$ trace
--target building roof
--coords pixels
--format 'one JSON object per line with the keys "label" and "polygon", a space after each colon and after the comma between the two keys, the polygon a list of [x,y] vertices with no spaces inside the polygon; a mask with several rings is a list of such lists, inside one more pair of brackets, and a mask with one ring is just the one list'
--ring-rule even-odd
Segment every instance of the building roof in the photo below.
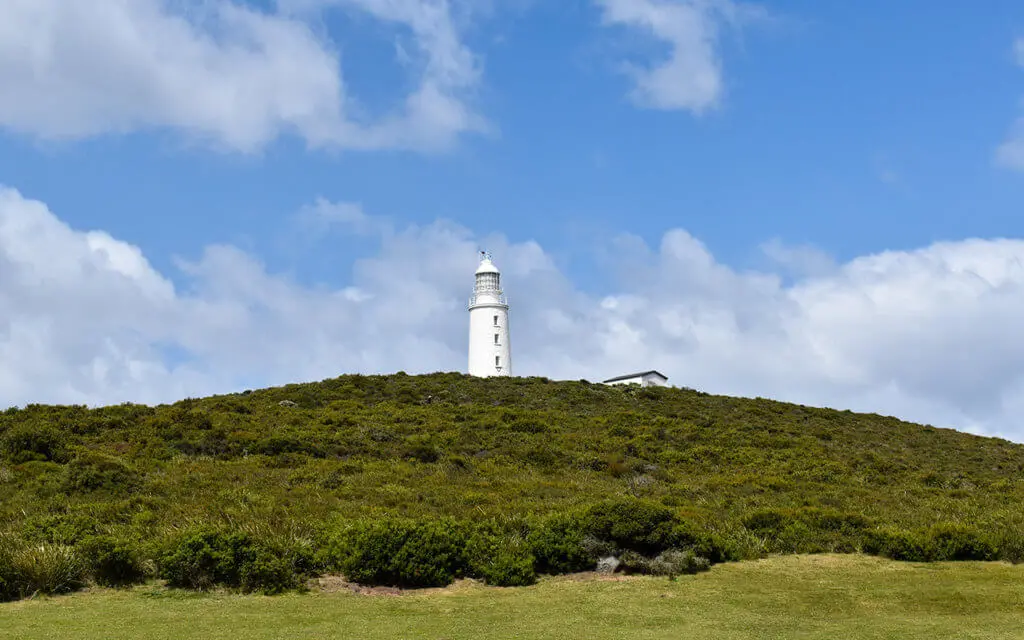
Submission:
{"label": "building roof", "polygon": [[639,372],[630,374],[613,377],[603,381],[605,383],[614,382],[634,378],[642,377],[650,374],[654,374],[667,381],[668,377],[655,370],[649,370],[647,371]]}

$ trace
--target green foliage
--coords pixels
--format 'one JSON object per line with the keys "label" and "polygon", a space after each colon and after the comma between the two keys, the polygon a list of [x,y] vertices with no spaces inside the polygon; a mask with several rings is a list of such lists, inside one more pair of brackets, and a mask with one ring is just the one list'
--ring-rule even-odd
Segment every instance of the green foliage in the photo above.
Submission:
{"label": "green foliage", "polygon": [[595,555],[588,550],[586,533],[583,520],[574,514],[557,514],[547,518],[529,532],[527,542],[535,559],[535,565],[537,573],[553,575],[592,570],[596,561]]}
{"label": "green foliage", "polygon": [[[941,523],[927,530],[908,530],[885,528],[872,531],[868,534],[864,546],[864,552],[884,556],[896,560],[919,562],[968,560],[985,561],[1002,558],[999,548],[990,535],[973,528],[957,524]],[[1012,560],[1013,556],[1005,558]]]}
{"label": "green foliage", "polygon": [[79,554],[86,562],[89,574],[96,583],[104,586],[118,587],[141,583],[146,577],[146,569],[139,550],[131,542],[109,536],[95,536],[86,539],[77,547]]}
{"label": "green foliage", "polygon": [[98,531],[98,524],[95,518],[82,513],[55,513],[51,514],[33,516],[25,520],[22,526],[22,534],[26,541],[33,542],[66,545],[73,545],[90,536],[95,535]]}
{"label": "green foliage", "polygon": [[907,530],[890,528],[873,531],[868,534],[864,546],[864,552],[875,554],[902,561],[923,562],[930,561],[935,555],[930,539],[922,533]]}
{"label": "green foliage", "polygon": [[989,561],[999,558],[999,549],[989,536],[973,528],[962,525],[950,524],[942,524],[934,526],[930,532],[931,545],[934,550],[933,560],[970,561]]}
{"label": "green foliage", "polygon": [[210,530],[188,532],[173,543],[158,560],[159,576],[166,579],[169,586],[197,589],[208,589],[218,585],[237,587],[241,585],[241,567],[251,556],[251,542],[247,535],[236,532],[232,533]]}
{"label": "green foliage", "polygon": [[587,534],[599,540],[610,542],[620,549],[633,551],[645,555],[653,555],[673,546],[675,541],[674,535],[676,525],[680,524],[670,509],[662,505],[642,500],[619,500],[599,503],[591,507],[583,516],[584,530]]}
{"label": "green foliage", "polygon": [[[132,542],[141,562],[179,575],[182,584],[272,591],[343,563],[370,582],[405,584],[442,583],[463,574],[492,582],[530,581],[527,558],[537,574],[554,574],[595,569],[597,558],[634,552],[648,564],[670,551],[718,562],[775,553],[870,552],[906,558],[991,558],[1024,561],[1024,446],[886,418],[754,399],[727,398],[685,389],[636,389],[534,378],[481,379],[442,372],[424,376],[351,376],[149,407],[130,405],[97,408],[35,405],[0,412],[0,520],[7,531],[44,546],[75,546],[96,535]],[[163,544],[197,532],[194,522],[219,535],[191,550]],[[440,560],[423,559],[406,537],[440,548]],[[377,535],[363,531],[372,520],[404,523]],[[969,525],[932,527],[952,514],[969,514]],[[360,541],[357,554],[343,550],[349,530]],[[248,536],[237,550],[226,541],[233,534]],[[351,559],[360,553],[367,561],[362,569]],[[395,552],[412,564],[398,568]]]}
{"label": "green foliage", "polygon": [[340,537],[334,546],[333,565],[351,581],[364,584],[406,587],[432,587],[445,586],[464,573],[467,567],[465,552],[468,538],[465,528],[448,519],[432,521],[413,521],[401,519],[388,519],[378,521],[360,522],[337,533]]}
{"label": "green foliage", "polygon": [[14,562],[14,546],[9,536],[0,534],[0,602],[3,602],[16,599],[21,595],[18,588],[18,576]]}
{"label": "green foliage", "polygon": [[471,532],[466,544],[467,575],[480,579],[489,585],[506,587],[531,585],[536,582],[537,576],[535,567],[536,561],[527,538],[529,526],[522,522],[508,522],[500,523],[492,520],[478,523],[470,528]]}
{"label": "green foliage", "polygon": [[871,521],[862,515],[812,508],[803,508],[795,510],[758,510],[746,516],[742,521],[745,528],[765,539],[767,549],[775,552],[790,553],[853,552],[862,546],[865,532],[871,525]]}
{"label": "green foliage", "polygon": [[473,575],[485,581],[487,585],[506,587],[534,585],[537,578],[535,567],[535,559],[526,545],[520,542],[512,542],[503,546],[485,561],[478,564]]}
{"label": "green foliage", "polygon": [[165,578],[169,586],[204,590],[217,586],[241,589],[246,592],[259,591],[270,594],[300,587],[304,575],[295,554],[255,540],[244,532],[200,529],[185,534],[173,541],[160,557],[158,563],[160,577]]}
{"label": "green foliage", "polygon": [[64,469],[60,487],[65,493],[85,493],[103,491],[110,493],[126,493],[137,488],[140,482],[140,475],[119,459],[107,455],[89,453],[75,457]]}
{"label": "green foliage", "polygon": [[32,461],[46,461],[63,462],[65,458],[65,440],[62,434],[55,428],[49,425],[25,424],[9,429],[0,439],[0,451],[8,461],[17,464]]}
{"label": "green foliage", "polygon": [[0,570],[6,584],[5,591],[18,597],[24,597],[36,594],[50,595],[68,593],[79,589],[85,585],[86,577],[86,566],[73,547],[62,545],[19,545],[15,543],[7,543],[11,545],[6,552],[0,553],[0,565],[7,564],[7,568]]}

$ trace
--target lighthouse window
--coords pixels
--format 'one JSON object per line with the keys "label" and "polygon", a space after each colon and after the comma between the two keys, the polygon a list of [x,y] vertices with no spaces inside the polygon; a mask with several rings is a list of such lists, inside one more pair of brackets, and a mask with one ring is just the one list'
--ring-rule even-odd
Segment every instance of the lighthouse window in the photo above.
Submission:
{"label": "lighthouse window", "polygon": [[495,333],[497,334],[494,334],[494,344],[496,344],[496,346],[499,342],[499,334]]}
{"label": "lighthouse window", "polygon": [[493,322],[494,326],[498,326],[499,315],[494,315],[493,318]]}
{"label": "lighthouse window", "polygon": [[496,367],[500,367],[500,356],[495,356],[495,365]]}

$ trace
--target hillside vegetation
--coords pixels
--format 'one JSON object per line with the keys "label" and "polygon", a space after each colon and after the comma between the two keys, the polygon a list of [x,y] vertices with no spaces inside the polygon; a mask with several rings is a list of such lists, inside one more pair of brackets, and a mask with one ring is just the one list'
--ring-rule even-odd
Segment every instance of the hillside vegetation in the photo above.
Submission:
{"label": "hillside vegetation", "polygon": [[[125,584],[158,575],[177,585],[200,588],[220,584],[248,589],[280,590],[323,571],[340,571],[370,583],[426,586],[470,574],[497,584],[529,584],[537,574],[592,568],[600,558],[616,557],[621,569],[645,573],[688,573],[715,562],[777,553],[868,552],[908,560],[1024,558],[1024,446],[883,417],[674,389],[621,387],[533,378],[479,379],[457,374],[401,375],[352,376],[150,407],[131,404],[101,408],[34,405],[0,414],[0,596],[16,597],[30,591],[70,591],[87,580]],[[52,575],[56,566],[71,576],[63,582]]]}

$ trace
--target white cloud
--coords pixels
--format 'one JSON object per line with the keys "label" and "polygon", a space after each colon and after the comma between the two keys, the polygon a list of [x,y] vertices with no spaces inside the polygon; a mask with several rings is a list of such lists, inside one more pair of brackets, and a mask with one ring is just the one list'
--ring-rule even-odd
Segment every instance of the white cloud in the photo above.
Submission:
{"label": "white cloud", "polygon": [[623,26],[643,31],[669,47],[668,55],[645,66],[625,64],[623,69],[635,80],[631,97],[638,106],[664,110],[687,110],[699,114],[717,105],[723,92],[722,66],[718,46],[719,27],[725,22],[738,23],[741,19],[760,13],[752,8],[725,0],[595,0],[601,9],[604,25]]}
{"label": "white cloud", "polygon": [[[1024,116],[1021,116],[1014,124],[1006,140],[997,147],[995,157],[997,164],[1010,169],[1024,171]],[[1017,39],[1014,44],[1014,53],[1016,61],[1019,66],[1024,67],[1024,37]]]}
{"label": "white cloud", "polygon": [[418,84],[393,113],[372,116],[363,113],[343,81],[337,45],[314,33],[306,16],[288,12],[268,13],[231,0],[108,0],[101,2],[58,0],[5,0],[0,9],[0,126],[45,139],[76,139],[95,135],[170,128],[225,148],[251,153],[283,133],[298,134],[311,145],[355,149],[397,148],[434,149],[450,144],[458,134],[483,128],[484,123],[467,104],[468,91],[479,81],[479,67],[472,53],[461,44],[446,3],[433,0],[411,0],[386,3],[352,0],[345,4],[414,34]]}
{"label": "white cloud", "polygon": [[[73,231],[42,204],[2,189],[0,199],[0,396],[2,403],[155,401],[360,372],[465,370],[466,308],[477,247],[486,246],[495,253],[511,301],[516,374],[598,380],[633,369],[658,368],[675,383],[718,393],[765,397],[874,412],[1024,440],[1024,429],[1016,419],[1024,402],[1024,343],[1018,337],[1024,317],[1024,241],[978,239],[866,256],[786,282],[771,272],[739,272],[717,261],[701,242],[680,229],[668,231],[655,249],[630,236],[615,239],[611,274],[627,285],[598,295],[585,294],[566,279],[543,248],[533,242],[511,243],[500,237],[480,238],[452,223],[403,227],[382,223],[366,232],[380,247],[372,257],[354,261],[351,282],[335,288],[310,287],[269,271],[254,257],[232,246],[210,246],[197,260],[181,262],[181,286],[153,269],[139,249],[102,233]],[[349,206],[320,202],[320,208],[341,207],[345,224],[375,222],[373,217]]]}

